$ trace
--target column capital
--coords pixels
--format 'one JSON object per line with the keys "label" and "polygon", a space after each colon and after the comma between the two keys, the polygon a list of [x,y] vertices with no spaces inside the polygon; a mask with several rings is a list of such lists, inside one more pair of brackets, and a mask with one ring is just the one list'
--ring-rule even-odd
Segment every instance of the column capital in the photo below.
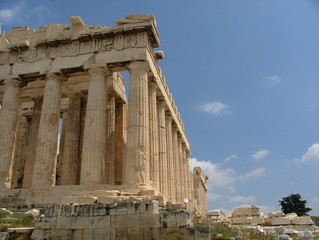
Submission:
{"label": "column capital", "polygon": [[46,80],[55,79],[62,81],[66,79],[63,75],[56,73],[52,72],[48,72],[47,74],[46,72]]}
{"label": "column capital", "polygon": [[140,74],[144,74],[148,72],[149,72],[150,68],[150,63],[149,65],[148,61],[133,61],[126,65],[126,66],[129,71],[130,72],[135,71],[139,71],[142,73]]}
{"label": "column capital", "polygon": [[150,89],[150,90],[155,91],[158,89],[158,84],[154,81],[150,81],[148,85]]}
{"label": "column capital", "polygon": [[163,108],[167,105],[165,101],[166,100],[157,99],[158,106],[162,108]]}
{"label": "column capital", "polygon": [[106,76],[110,76],[112,73],[112,71],[107,68],[103,67],[93,67],[89,69],[87,69],[87,70],[90,75],[102,74]]}
{"label": "column capital", "polygon": [[21,80],[18,78],[9,78],[4,80],[4,84],[7,85],[11,84],[15,86],[19,86],[21,84]]}
{"label": "column capital", "polygon": [[171,114],[170,113],[166,113],[165,116],[165,120],[167,123],[171,123],[173,120],[173,118]]}

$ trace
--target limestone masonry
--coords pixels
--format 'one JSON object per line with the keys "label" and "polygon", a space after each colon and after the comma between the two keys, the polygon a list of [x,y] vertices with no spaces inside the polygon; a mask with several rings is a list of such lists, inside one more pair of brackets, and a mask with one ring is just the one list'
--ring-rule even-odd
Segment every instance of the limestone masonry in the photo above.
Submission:
{"label": "limestone masonry", "polygon": [[[32,29],[25,27],[14,28],[10,33],[0,35],[0,101],[1,105],[0,120],[0,206],[32,205],[45,206],[49,204],[87,204],[98,203],[105,204],[130,200],[157,200],[161,206],[166,203],[181,204],[189,210],[203,214],[207,212],[206,194],[207,188],[207,178],[199,167],[189,172],[190,145],[186,137],[182,120],[157,61],[164,58],[163,51],[153,51],[161,45],[154,15],[127,15],[125,19],[117,19],[114,27],[85,25],[80,17],[69,17],[71,24],[55,24]],[[130,76],[127,88],[119,71],[128,71]]]}

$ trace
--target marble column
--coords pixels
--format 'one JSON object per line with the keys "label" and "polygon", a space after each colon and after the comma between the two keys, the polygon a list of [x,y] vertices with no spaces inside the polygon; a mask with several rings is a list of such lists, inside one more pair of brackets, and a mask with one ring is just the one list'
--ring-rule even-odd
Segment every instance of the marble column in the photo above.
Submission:
{"label": "marble column", "polygon": [[110,94],[108,101],[106,113],[106,125],[107,123],[106,130],[106,154],[105,173],[105,177],[104,179],[105,183],[110,184],[114,184],[115,176],[115,97],[111,95]]}
{"label": "marble column", "polygon": [[34,170],[32,182],[32,187],[45,186],[50,186],[55,185],[56,177],[56,163],[57,159],[58,139],[59,125],[61,102],[61,85],[62,77],[56,74],[50,73],[46,75],[46,80],[44,94],[42,109],[38,133],[37,146],[34,166]]}
{"label": "marble column", "polygon": [[183,141],[182,137],[178,134],[178,146],[179,156],[178,163],[180,167],[179,166],[180,172],[179,180],[180,182],[180,195],[181,203],[184,204],[183,200],[184,200],[186,196],[185,195],[184,174],[185,176],[185,165],[183,159],[183,152],[182,145]]}
{"label": "marble column", "polygon": [[12,169],[11,169],[13,157],[16,132],[19,114],[20,100],[20,80],[16,79],[8,79],[4,81],[5,85],[4,95],[3,98],[0,115],[0,131],[1,135],[0,140],[0,177],[0,188],[11,188],[11,179]]}
{"label": "marble column", "polygon": [[116,118],[115,125],[115,132],[116,136],[115,145],[115,177],[114,184],[119,185],[123,184],[124,167],[125,149],[127,133],[126,131],[127,129],[127,106],[125,102],[120,101],[116,103],[115,114]]}
{"label": "marble column", "polygon": [[78,176],[77,183],[80,183],[81,173],[81,166],[82,162],[81,161],[82,157],[83,145],[83,140],[85,124],[86,113],[87,105],[87,101],[88,97],[86,93],[85,95],[81,97],[81,101],[80,116],[81,116],[80,123],[80,135],[79,152],[78,170]]}
{"label": "marble column", "polygon": [[156,102],[158,103],[157,107],[158,113],[158,140],[159,146],[158,144],[159,150],[159,167],[160,191],[164,196],[168,196],[169,192],[168,191],[168,183],[167,164],[168,166],[167,159],[167,146],[166,148],[167,143],[166,134],[165,113],[165,108],[166,104],[164,100],[163,100]]}
{"label": "marble column", "polygon": [[24,171],[25,164],[26,158],[27,142],[27,138],[29,130],[29,124],[28,117],[22,115],[22,111],[20,109],[20,114],[17,129],[15,144],[15,150],[12,167],[12,173],[11,188],[22,188]]}
{"label": "marble column", "polygon": [[184,178],[185,194],[185,198],[190,199],[189,196],[189,188],[188,181],[189,165],[187,157],[187,152],[186,147],[184,144],[182,148],[183,154],[184,170]]}
{"label": "marble column", "polygon": [[150,120],[149,124],[150,130],[150,177],[152,184],[152,185],[155,189],[159,190],[159,158],[158,154],[159,150],[158,139],[158,127],[157,106],[157,100],[156,93],[158,86],[156,82],[152,81],[149,84],[149,110]]}
{"label": "marble column", "polygon": [[166,115],[165,121],[166,119],[166,137],[167,157],[167,172],[169,184],[169,198],[172,203],[176,203],[176,188],[174,180],[174,176],[176,173],[174,167],[174,160],[173,147],[172,128],[172,116],[170,115]]}
{"label": "marble column", "polygon": [[67,115],[66,119],[65,132],[62,168],[61,181],[61,185],[77,185],[78,173],[79,151],[80,127],[80,117],[81,99],[78,97],[70,97],[69,100],[69,104],[68,109],[66,113]]}
{"label": "marble column", "polygon": [[173,124],[172,127],[172,132],[173,150],[173,164],[174,174],[172,174],[174,178],[175,189],[176,199],[176,203],[181,203],[181,194],[180,187],[181,189],[180,176],[180,169],[179,158],[180,160],[178,145],[178,136],[177,132],[178,130],[176,124]]}
{"label": "marble column", "polygon": [[42,105],[43,102],[42,99],[33,99],[34,102],[33,111],[31,118],[30,128],[27,142],[28,142],[26,159],[24,171],[23,186],[23,188],[31,188],[32,184],[32,181],[33,173],[35,156],[37,143],[37,139],[39,126],[40,122]]}
{"label": "marble column", "polygon": [[105,156],[106,152],[105,148],[106,140],[106,116],[107,94],[107,79],[106,74],[110,74],[103,68],[93,68],[89,70],[90,78],[86,113],[83,141],[82,159],[81,168],[81,176],[80,185],[91,185],[103,183],[103,178],[105,170]]}
{"label": "marble column", "polygon": [[189,178],[188,176],[189,181],[190,197],[189,201],[190,203],[190,211],[193,211],[195,206],[194,188],[194,184],[193,171],[189,172]]}
{"label": "marble column", "polygon": [[150,69],[149,63],[145,61],[136,61],[129,64],[127,67],[130,73],[129,99],[128,106],[128,131],[125,166],[125,184],[133,185],[150,184],[149,163],[149,114],[148,91],[148,73]]}

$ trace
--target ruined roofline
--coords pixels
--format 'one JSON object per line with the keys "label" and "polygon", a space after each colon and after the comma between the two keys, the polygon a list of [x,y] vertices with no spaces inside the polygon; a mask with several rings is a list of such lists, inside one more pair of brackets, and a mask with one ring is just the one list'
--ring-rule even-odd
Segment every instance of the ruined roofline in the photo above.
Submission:
{"label": "ruined roofline", "polygon": [[139,14],[126,15],[125,19],[117,19],[116,22],[117,26],[109,27],[101,25],[94,26],[86,25],[79,16],[73,16],[69,17],[71,24],[53,24],[46,26],[41,26],[36,29],[31,29],[27,27],[16,27],[12,29],[12,32],[0,35],[0,52],[8,52],[20,49],[25,49],[31,47],[35,47],[42,44],[55,45],[61,42],[62,43],[71,42],[74,40],[78,40],[99,39],[108,36],[126,33],[142,31],[146,30],[151,40],[151,46],[155,48],[160,47],[160,41],[155,19],[153,15]]}

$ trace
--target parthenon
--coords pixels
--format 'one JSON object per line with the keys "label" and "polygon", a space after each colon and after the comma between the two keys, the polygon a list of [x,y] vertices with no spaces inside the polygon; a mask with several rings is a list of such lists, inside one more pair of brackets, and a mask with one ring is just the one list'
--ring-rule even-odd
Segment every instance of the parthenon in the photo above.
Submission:
{"label": "parthenon", "polygon": [[[123,19],[116,19],[116,25],[112,27],[86,25],[80,17],[69,17],[71,24],[55,24],[32,29],[25,27],[13,28],[12,32],[0,35],[0,101],[1,105],[0,120],[0,205],[29,204],[108,202],[120,197],[125,198],[144,197],[156,199],[164,204],[168,202],[185,205],[191,211],[196,209],[204,214],[207,210],[206,198],[207,178],[198,166],[190,173],[189,166],[190,146],[184,130],[184,125],[161,70],[157,62],[165,57],[163,51],[153,51],[161,45],[154,15],[136,15],[128,15]],[[120,72],[129,71],[129,81],[127,85]]]}

